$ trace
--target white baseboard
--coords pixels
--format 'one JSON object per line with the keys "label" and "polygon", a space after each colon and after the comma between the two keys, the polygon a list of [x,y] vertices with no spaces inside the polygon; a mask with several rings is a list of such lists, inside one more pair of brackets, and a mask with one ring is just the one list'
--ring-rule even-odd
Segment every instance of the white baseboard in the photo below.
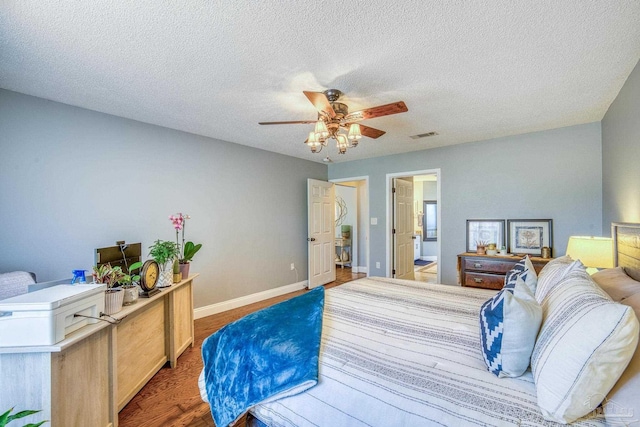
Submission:
{"label": "white baseboard", "polygon": [[194,309],[194,318],[198,319],[223,312],[267,299],[293,292],[307,288],[308,281],[304,280],[296,283],[252,294],[226,301]]}
{"label": "white baseboard", "polygon": [[368,273],[368,268],[365,266],[353,266],[352,268],[352,272],[355,273]]}
{"label": "white baseboard", "polygon": [[437,261],[437,256],[421,256],[420,258],[421,260],[430,261]]}

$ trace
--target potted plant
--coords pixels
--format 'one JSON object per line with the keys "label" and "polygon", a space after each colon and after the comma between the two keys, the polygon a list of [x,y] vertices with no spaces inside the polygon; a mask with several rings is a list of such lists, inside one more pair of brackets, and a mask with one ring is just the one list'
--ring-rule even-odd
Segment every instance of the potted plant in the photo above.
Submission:
{"label": "potted plant", "polygon": [[[14,420],[26,417],[42,411],[28,410],[22,411],[12,415],[11,414],[14,408],[12,408],[0,415],[0,427],[5,427],[10,422]],[[37,427],[43,424],[48,421],[42,421],[36,424],[30,423],[23,426],[25,427]]]}
{"label": "potted plant", "polygon": [[105,308],[104,313],[110,315],[119,312],[122,308],[124,297],[124,292],[121,288],[116,288],[121,281],[125,278],[125,274],[119,266],[113,267],[108,263],[96,267],[94,265],[92,274],[95,283],[103,284],[107,284],[107,289],[105,292]]}
{"label": "potted plant", "polygon": [[171,286],[172,282],[173,266],[173,262],[179,253],[177,244],[173,242],[157,240],[150,248],[150,256],[158,263],[160,270],[160,275],[157,286],[158,288]]}
{"label": "potted plant", "polygon": [[478,240],[476,243],[476,253],[480,255],[485,255],[486,253],[487,242],[482,240]]}
{"label": "potted plant", "polygon": [[134,262],[128,269],[130,274],[125,274],[123,279],[121,281],[122,286],[121,286],[124,291],[124,296],[123,305],[131,305],[136,303],[138,299],[139,295],[139,291],[138,284],[140,280],[140,274],[133,274],[133,272],[141,268],[143,264],[140,262]]}
{"label": "potted plant", "polygon": [[[176,243],[178,247],[179,266],[182,279],[186,279],[189,275],[190,263],[192,261],[193,257],[201,248],[203,244],[195,244],[190,241],[185,242],[184,232],[186,223],[186,220],[191,219],[190,215],[183,215],[182,213],[178,213],[169,217],[176,232]],[[180,245],[179,236],[180,230],[182,234],[182,245]]]}

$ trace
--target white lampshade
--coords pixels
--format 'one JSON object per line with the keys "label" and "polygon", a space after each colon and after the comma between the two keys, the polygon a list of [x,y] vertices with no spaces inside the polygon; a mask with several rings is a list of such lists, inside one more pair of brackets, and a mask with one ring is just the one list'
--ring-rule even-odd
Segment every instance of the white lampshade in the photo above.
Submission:
{"label": "white lampshade", "polygon": [[338,134],[337,136],[336,134],[337,145],[338,151],[339,149],[339,154],[343,154],[346,153],[346,152],[348,145],[347,137],[343,134]]}
{"label": "white lampshade", "polygon": [[357,145],[358,140],[362,138],[360,127],[360,125],[355,123],[351,124],[349,130],[348,135],[348,139],[354,142],[355,144],[353,145]]}
{"label": "white lampshade", "polygon": [[307,140],[307,144],[313,153],[317,152],[320,145],[316,138],[316,134],[314,132],[310,132]]}
{"label": "white lampshade", "polygon": [[568,243],[566,255],[570,255],[573,260],[578,259],[587,267],[600,268],[613,268],[613,242],[611,238],[601,237],[577,236],[571,236]]}
{"label": "white lampshade", "polygon": [[318,141],[322,141],[325,139],[329,136],[329,133],[325,123],[321,120],[316,121],[315,130],[316,138]]}

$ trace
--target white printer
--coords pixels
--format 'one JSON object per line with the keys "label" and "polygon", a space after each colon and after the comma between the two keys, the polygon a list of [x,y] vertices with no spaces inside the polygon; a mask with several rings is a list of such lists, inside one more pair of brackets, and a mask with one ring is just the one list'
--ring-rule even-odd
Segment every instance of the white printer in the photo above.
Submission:
{"label": "white printer", "polygon": [[62,284],[6,299],[0,301],[0,347],[35,346],[53,345],[65,339],[68,334],[86,325],[98,322],[98,320],[80,316],[76,317],[75,314],[99,318],[100,313],[104,311],[104,306],[106,285],[102,284],[80,285]]}

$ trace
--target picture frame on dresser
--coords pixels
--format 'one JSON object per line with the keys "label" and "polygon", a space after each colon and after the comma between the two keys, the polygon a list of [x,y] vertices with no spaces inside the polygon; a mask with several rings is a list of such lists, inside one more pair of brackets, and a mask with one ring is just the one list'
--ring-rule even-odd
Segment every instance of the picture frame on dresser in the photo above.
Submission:
{"label": "picture frame on dresser", "polygon": [[505,239],[505,220],[495,219],[470,219],[466,221],[466,252],[475,252],[477,248],[477,242],[482,241],[488,243],[495,243],[499,248],[504,245]]}
{"label": "picture frame on dresser", "polygon": [[552,219],[509,219],[507,222],[508,252],[516,254],[526,254],[534,256],[541,256],[543,247],[553,248],[553,236]]}

